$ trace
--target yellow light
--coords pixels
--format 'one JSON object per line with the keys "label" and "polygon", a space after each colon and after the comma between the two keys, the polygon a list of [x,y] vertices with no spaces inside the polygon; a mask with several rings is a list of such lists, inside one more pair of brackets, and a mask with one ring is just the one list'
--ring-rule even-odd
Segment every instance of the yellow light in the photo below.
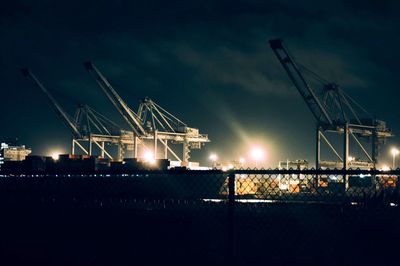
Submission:
{"label": "yellow light", "polygon": [[53,160],[58,160],[59,158],[60,153],[56,151],[52,152],[51,151],[51,156]]}
{"label": "yellow light", "polygon": [[154,154],[150,151],[146,151],[143,156],[144,161],[148,163],[153,164],[156,162],[154,156]]}
{"label": "yellow light", "polygon": [[349,162],[355,161],[355,157],[349,156],[348,159]]}
{"label": "yellow light", "polygon": [[264,151],[260,148],[259,147],[255,147],[251,150],[251,154],[252,158],[256,161],[259,161],[263,159],[264,155]]}
{"label": "yellow light", "polygon": [[383,165],[381,168],[382,171],[390,171],[391,170],[389,166],[387,165]]}
{"label": "yellow light", "polygon": [[394,156],[398,155],[400,151],[396,148],[392,148],[391,150],[391,154]]}
{"label": "yellow light", "polygon": [[241,164],[245,163],[245,159],[244,158],[240,158],[239,160],[240,164]]}

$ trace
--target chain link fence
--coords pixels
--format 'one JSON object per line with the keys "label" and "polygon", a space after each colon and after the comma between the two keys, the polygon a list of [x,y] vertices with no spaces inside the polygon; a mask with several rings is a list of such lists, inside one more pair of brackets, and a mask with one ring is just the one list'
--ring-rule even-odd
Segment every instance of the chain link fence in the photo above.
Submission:
{"label": "chain link fence", "polygon": [[[341,170],[265,170],[241,169],[224,172],[219,170],[201,171],[176,170],[172,171],[146,171],[114,175],[109,173],[62,175],[0,176],[0,206],[3,213],[1,246],[10,258],[15,253],[24,254],[16,257],[24,263],[35,261],[52,265],[61,259],[70,264],[116,265],[125,262],[141,261],[151,265],[168,261],[176,264],[247,265],[254,263],[270,264],[377,265],[392,264],[396,261],[397,243],[400,236],[399,193],[398,177],[400,170],[387,171]],[[31,245],[20,244],[32,241]],[[43,250],[50,254],[44,257]]]}

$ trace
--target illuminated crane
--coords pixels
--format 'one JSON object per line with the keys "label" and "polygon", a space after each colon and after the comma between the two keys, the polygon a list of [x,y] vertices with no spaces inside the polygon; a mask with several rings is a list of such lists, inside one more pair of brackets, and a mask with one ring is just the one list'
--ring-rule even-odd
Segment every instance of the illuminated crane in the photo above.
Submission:
{"label": "illuminated crane", "polygon": [[[365,155],[371,168],[375,168],[377,160],[380,144],[384,143],[385,139],[392,136],[391,130],[387,128],[385,122],[376,119],[370,114],[353,99],[342,90],[338,84],[327,81],[295,61],[283,44],[282,40],[277,39],[269,41],[271,47],[279,61],[287,73],[292,82],[299,92],[317,121],[316,130],[316,167],[319,168],[321,160],[321,137],[333,153],[342,163],[344,169],[348,168],[350,159],[349,156],[349,141],[350,135]],[[337,150],[324,134],[326,132],[330,132],[343,134],[343,154],[341,157]],[[322,88],[312,88],[303,73],[308,73],[310,77],[322,84]],[[361,143],[360,138],[366,138],[371,140],[371,147],[369,150]]]}
{"label": "illuminated crane", "polygon": [[[137,114],[125,103],[108,81],[96,67],[90,61],[83,64],[90,74],[91,73],[107,97],[122,116],[135,134],[134,140],[135,146],[135,157],[137,157],[138,149],[137,144],[144,144],[144,140],[152,140],[153,144],[153,155],[155,159],[158,158],[158,142],[163,146],[163,158],[167,159],[169,152],[177,161],[186,163],[189,161],[191,149],[200,149],[204,143],[209,142],[208,136],[204,134],[200,134],[198,129],[189,127],[184,123],[147,97],[143,99],[139,106]],[[179,157],[170,146],[169,142],[173,144],[182,144],[182,157]]]}
{"label": "illuminated crane", "polygon": [[76,145],[85,154],[92,155],[93,151],[93,143],[100,151],[100,155],[103,159],[106,155],[109,159],[114,159],[108,150],[106,149],[105,144],[117,145],[118,149],[117,160],[122,160],[124,150],[131,150],[133,146],[133,132],[122,130],[113,122],[93,109],[86,105],[79,105],[73,118],[67,114],[46,88],[42,84],[32,73],[29,69],[26,68],[21,70],[22,74],[27,78],[33,82],[34,86],[42,90],[46,95],[57,114],[72,133],[72,142],[71,153],[75,154]]}

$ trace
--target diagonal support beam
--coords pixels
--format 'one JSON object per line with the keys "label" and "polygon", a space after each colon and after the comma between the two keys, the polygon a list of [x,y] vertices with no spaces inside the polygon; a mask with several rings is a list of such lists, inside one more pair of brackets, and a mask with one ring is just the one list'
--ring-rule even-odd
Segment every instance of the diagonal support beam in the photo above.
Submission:
{"label": "diagonal support beam", "polygon": [[165,142],[161,139],[157,139],[165,146],[163,147],[167,148],[170,153],[180,162],[182,162],[182,160],[178,157],[180,156],[177,156],[175,152],[168,146],[166,142]]}
{"label": "diagonal support beam", "polygon": [[337,157],[339,160],[343,162],[343,159],[342,158],[333,146],[322,132],[320,132],[320,135],[322,138],[330,148]]}
{"label": "diagonal support beam", "polygon": [[113,158],[102,146],[103,145],[100,145],[97,141],[93,140],[91,141],[96,144],[100,149],[100,150],[106,154],[108,158],[109,157],[110,159],[114,159]]}
{"label": "diagonal support beam", "polygon": [[73,139],[73,141],[85,154],[89,154],[89,153],[77,140]]}
{"label": "diagonal support beam", "polygon": [[372,163],[373,161],[373,159],[372,158],[365,148],[354,134],[350,131],[350,134],[362,150],[363,152],[368,158]]}

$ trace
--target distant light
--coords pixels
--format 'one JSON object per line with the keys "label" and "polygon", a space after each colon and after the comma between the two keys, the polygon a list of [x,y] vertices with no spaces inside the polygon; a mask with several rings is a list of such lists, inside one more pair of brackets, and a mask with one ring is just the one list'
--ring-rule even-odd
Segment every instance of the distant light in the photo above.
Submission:
{"label": "distant light", "polygon": [[355,161],[355,157],[349,156],[348,159],[349,162]]}
{"label": "distant light", "polygon": [[229,164],[228,167],[228,169],[233,169],[234,168],[233,164]]}
{"label": "distant light", "polygon": [[51,153],[51,156],[53,160],[58,160],[59,158],[60,153],[56,151],[55,151]]}
{"label": "distant light", "polygon": [[245,163],[245,159],[244,158],[240,158],[239,160],[240,164],[241,164]]}
{"label": "distant light", "polygon": [[338,177],[334,175],[331,175],[328,177],[332,180],[337,180],[338,178]]}
{"label": "distant light", "polygon": [[214,154],[210,154],[209,159],[214,162],[218,160],[218,158],[217,154],[213,153]]}
{"label": "distant light", "polygon": [[391,170],[389,166],[387,165],[383,165],[381,168],[382,171],[390,171]]}
{"label": "distant light", "polygon": [[398,155],[400,151],[396,148],[392,148],[391,150],[391,154],[394,156]]}
{"label": "distant light", "polygon": [[154,155],[151,151],[146,151],[143,156],[144,161],[148,163],[153,164],[156,162]]}
{"label": "distant light", "polygon": [[1,143],[0,145],[0,149],[5,149],[9,147],[10,146],[6,143]]}

